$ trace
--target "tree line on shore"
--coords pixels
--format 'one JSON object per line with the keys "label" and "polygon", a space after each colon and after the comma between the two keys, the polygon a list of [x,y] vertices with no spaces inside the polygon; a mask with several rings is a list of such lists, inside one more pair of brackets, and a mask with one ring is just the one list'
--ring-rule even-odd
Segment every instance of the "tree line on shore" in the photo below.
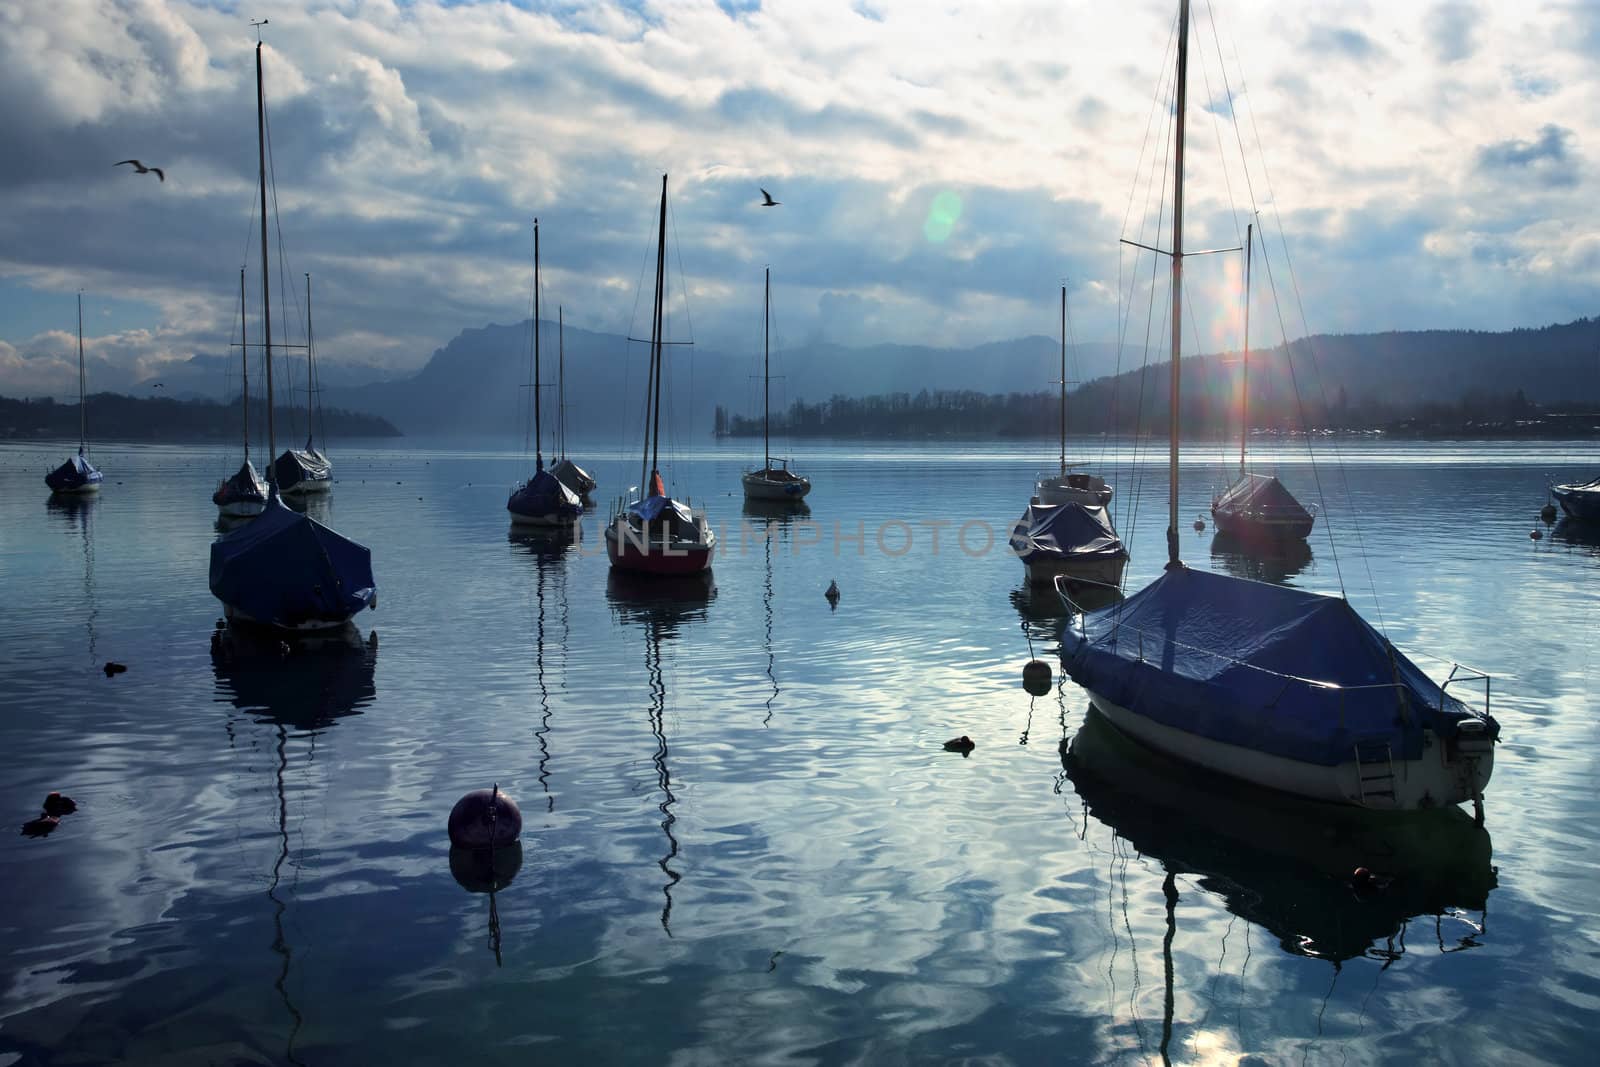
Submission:
{"label": "tree line on shore", "polygon": [[[242,413],[239,399],[224,403],[200,399],[136,398],[114,393],[95,393],[87,398],[87,412],[91,436],[100,439],[166,441],[203,440],[238,438],[242,431]],[[0,438],[77,437],[79,430],[79,404],[56,402],[52,398],[20,399],[0,397]],[[338,409],[325,409],[319,418],[319,436],[323,425],[338,437],[399,437],[401,432],[383,417]],[[280,443],[290,443],[306,430],[306,412],[280,407],[274,409]],[[266,402],[252,400],[250,416],[253,437],[265,438]]]}

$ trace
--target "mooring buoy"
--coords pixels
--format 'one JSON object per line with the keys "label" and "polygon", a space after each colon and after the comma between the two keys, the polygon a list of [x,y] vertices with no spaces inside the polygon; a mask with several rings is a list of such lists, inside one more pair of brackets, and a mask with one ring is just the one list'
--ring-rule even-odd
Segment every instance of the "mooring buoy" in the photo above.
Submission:
{"label": "mooring buoy", "polygon": [[1050,690],[1052,679],[1052,670],[1049,664],[1043,660],[1035,659],[1028,662],[1023,669],[1023,685],[1025,690],[1032,695],[1039,696],[1047,694]]}
{"label": "mooring buoy", "polygon": [[449,815],[447,827],[451,844],[457,847],[472,849],[496,848],[510,845],[518,840],[522,826],[522,815],[515,801],[505,794],[499,792],[497,784],[491,789],[480,789],[467,793],[456,802]]}

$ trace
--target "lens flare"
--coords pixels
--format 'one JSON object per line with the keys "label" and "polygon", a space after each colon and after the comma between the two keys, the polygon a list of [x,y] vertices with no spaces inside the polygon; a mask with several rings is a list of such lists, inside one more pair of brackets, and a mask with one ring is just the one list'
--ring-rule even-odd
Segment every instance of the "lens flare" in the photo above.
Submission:
{"label": "lens flare", "polygon": [[956,193],[949,191],[942,191],[935,196],[924,225],[924,234],[929,243],[942,243],[950,236],[962,212],[962,200]]}

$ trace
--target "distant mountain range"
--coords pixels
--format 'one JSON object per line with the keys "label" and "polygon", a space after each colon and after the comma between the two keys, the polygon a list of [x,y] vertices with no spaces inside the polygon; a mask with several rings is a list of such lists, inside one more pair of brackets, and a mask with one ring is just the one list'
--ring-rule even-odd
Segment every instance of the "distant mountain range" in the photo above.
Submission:
{"label": "distant mountain range", "polygon": [[[101,441],[238,441],[241,432],[242,414],[238,399],[229,404],[197,399],[184,400],[173,397],[136,398],[112,393],[89,394],[87,404],[91,439]],[[25,400],[0,397],[0,439],[37,438],[77,439],[79,431],[79,407],[76,402],[61,404],[49,399]],[[328,409],[323,412],[323,424],[336,437],[397,437],[401,434],[387,419],[370,414]],[[305,424],[305,414],[281,407],[275,408],[280,447],[300,447]],[[251,402],[252,437],[265,447],[265,402]]]}
{"label": "distant mountain range", "polygon": [[[1318,336],[1294,342],[1290,361],[1282,346],[1251,354],[1251,422],[1262,427],[1320,424],[1334,411],[1393,421],[1435,404],[1454,405],[1474,395],[1501,397],[1521,391],[1527,401],[1552,411],[1564,404],[1600,408],[1600,321],[1587,318],[1565,324],[1500,332],[1440,330]],[[324,406],[379,416],[409,435],[505,436],[508,443],[521,440],[528,402],[530,323],[464,329],[412,376],[373,381],[380,368],[320,360]],[[996,395],[1050,393],[1059,374],[1060,340],[1034,336],[964,348],[894,345],[853,348],[819,342],[773,353],[773,408],[783,411],[802,399],[812,405],[835,398],[964,391]],[[619,336],[567,327],[564,339],[569,437],[636,435],[642,422],[648,346]],[[667,349],[666,414],[674,435],[710,434],[716,408],[749,416],[760,414],[760,348],[737,353],[675,345]],[[1084,433],[1113,427],[1127,428],[1143,382],[1144,427],[1166,418],[1166,363],[1141,367],[1143,352],[1103,343],[1088,343],[1069,350],[1068,375],[1074,391],[1072,421]],[[1216,353],[1184,358],[1185,419],[1218,426],[1236,408],[1237,353]],[[215,396],[228,384],[231,357],[195,355],[180,372],[165,375],[167,395],[190,393]],[[557,328],[547,321],[542,337],[545,385],[553,387],[557,364]],[[547,435],[555,417],[555,390],[547,387],[544,409]]]}
{"label": "distant mountain range", "polygon": [[[1568,403],[1600,407],[1600,321],[1586,318],[1567,324],[1502,332],[1435,330],[1356,335],[1320,335],[1293,343],[1292,371],[1283,346],[1251,354],[1252,425],[1266,426],[1325,422],[1333,409],[1392,420],[1432,404],[1455,405],[1474,394],[1499,397],[1521,390],[1528,401],[1550,409]],[[886,345],[858,349],[823,343],[784,350],[773,355],[773,407],[840,397],[964,391],[998,394],[1045,392],[1059,375],[1060,342],[1034,336],[966,348]],[[529,376],[529,323],[465,329],[411,378],[324,391],[327,403],[384,416],[410,434],[517,434],[523,423]],[[566,395],[571,423],[587,432],[633,432],[642,420],[647,346],[615,335],[568,328],[565,334]],[[737,354],[677,346],[667,348],[668,413],[678,433],[709,434],[715,407],[752,416],[760,412],[760,350]],[[1110,428],[1109,409],[1119,407],[1118,427],[1125,427],[1144,375],[1145,425],[1166,417],[1167,363],[1140,367],[1142,351],[1124,351],[1120,381],[1115,345],[1092,343],[1069,351],[1069,378],[1082,377],[1072,405],[1099,426],[1076,423],[1083,432]],[[1238,354],[1218,353],[1185,358],[1185,417],[1219,425],[1236,402]],[[552,386],[557,363],[555,325],[547,322],[543,340],[545,385]],[[554,390],[545,392],[545,419],[553,419]]]}

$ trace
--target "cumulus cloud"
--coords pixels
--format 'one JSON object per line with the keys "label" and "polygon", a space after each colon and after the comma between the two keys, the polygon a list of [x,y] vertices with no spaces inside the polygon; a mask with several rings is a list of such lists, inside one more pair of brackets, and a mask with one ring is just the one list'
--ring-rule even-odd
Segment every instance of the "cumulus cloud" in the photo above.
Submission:
{"label": "cumulus cloud", "polygon": [[[538,7],[500,1],[291,0],[273,9],[264,51],[277,205],[288,266],[271,278],[279,308],[293,318],[306,272],[314,274],[324,357],[412,369],[460,329],[526,314],[532,216],[543,219],[546,289],[576,327],[626,331],[642,263],[652,250],[658,176],[672,173],[674,267],[686,272],[697,339],[728,348],[749,342],[751,281],[772,263],[792,331],[853,341],[973,343],[1036,332],[1063,275],[1094,292],[1115,292],[1131,177],[1164,151],[1159,62],[1174,30],[1170,6],[1062,5],[1052,0],[975,3],[652,0]],[[1544,284],[1520,257],[1439,256],[1460,233],[1522,233],[1535,218],[1586,218],[1595,192],[1576,155],[1591,128],[1580,94],[1590,80],[1585,56],[1561,45],[1587,25],[1568,5],[1345,5],[1301,10],[1245,0],[1197,10],[1191,57],[1191,244],[1230,244],[1248,203],[1285,205],[1308,300],[1335,309],[1315,326],[1354,331],[1422,325],[1515,326],[1517,286]],[[142,334],[106,338],[107,383],[229,349],[241,263],[256,301],[254,33],[239,10],[196,0],[64,0],[0,6],[0,94],[26,105],[1,108],[0,277],[43,293],[104,293],[154,308]],[[60,390],[40,342],[0,323],[7,351],[2,389]],[[1345,242],[1380,202],[1427,223],[1381,231],[1381,266]],[[1486,296],[1463,323],[1408,281],[1419,270]],[[1227,126],[1231,94],[1250,145],[1259,133],[1266,160],[1244,167],[1207,158],[1241,140]],[[1117,299],[1085,306],[1079,328],[1086,340],[1117,335]],[[167,168],[164,185],[110,167],[130,155]],[[759,209],[757,186],[773,189],[785,206]]]}

